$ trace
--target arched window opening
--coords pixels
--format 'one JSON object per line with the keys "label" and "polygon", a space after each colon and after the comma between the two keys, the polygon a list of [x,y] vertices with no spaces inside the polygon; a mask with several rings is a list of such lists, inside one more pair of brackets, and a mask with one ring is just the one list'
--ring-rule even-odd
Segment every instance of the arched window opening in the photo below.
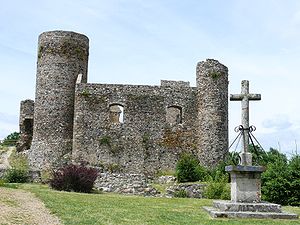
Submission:
{"label": "arched window opening", "polygon": [[109,114],[110,118],[110,122],[114,124],[116,124],[123,123],[124,117],[124,107],[122,105],[118,104],[112,104],[112,106],[111,104],[109,108],[110,116]]}
{"label": "arched window opening", "polygon": [[182,107],[178,106],[169,106],[168,108],[167,106],[166,119],[167,123],[169,123],[171,125],[181,124],[182,122]]}

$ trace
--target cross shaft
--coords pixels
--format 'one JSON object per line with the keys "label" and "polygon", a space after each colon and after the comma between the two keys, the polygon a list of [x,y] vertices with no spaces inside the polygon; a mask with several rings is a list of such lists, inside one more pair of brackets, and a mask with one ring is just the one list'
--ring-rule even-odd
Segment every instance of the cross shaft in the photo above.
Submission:
{"label": "cross shaft", "polygon": [[[241,101],[241,109],[242,107],[241,114],[241,122],[244,129],[243,131],[242,148],[242,153],[250,155],[249,154],[249,105],[249,101],[253,100],[256,101],[261,100],[261,95],[259,94],[253,94],[249,93],[249,81],[244,79],[241,83],[241,94],[231,94],[230,96],[230,100],[233,101]],[[242,165],[243,164],[252,164],[252,159],[248,160],[241,160]]]}

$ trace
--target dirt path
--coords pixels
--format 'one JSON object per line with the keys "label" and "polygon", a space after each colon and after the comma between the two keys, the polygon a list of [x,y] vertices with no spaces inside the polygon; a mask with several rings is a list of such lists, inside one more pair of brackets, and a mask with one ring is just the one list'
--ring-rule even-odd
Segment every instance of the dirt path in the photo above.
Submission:
{"label": "dirt path", "polygon": [[20,224],[41,225],[56,225],[61,224],[58,218],[52,214],[50,212],[39,199],[35,197],[32,193],[26,192],[22,190],[7,188],[0,187],[0,224],[3,225],[12,225],[12,224],[16,225]]}
{"label": "dirt path", "polygon": [[9,162],[9,160],[8,160],[12,152],[15,147],[8,147],[8,150],[4,152],[0,155],[0,169],[5,169],[10,167]]}

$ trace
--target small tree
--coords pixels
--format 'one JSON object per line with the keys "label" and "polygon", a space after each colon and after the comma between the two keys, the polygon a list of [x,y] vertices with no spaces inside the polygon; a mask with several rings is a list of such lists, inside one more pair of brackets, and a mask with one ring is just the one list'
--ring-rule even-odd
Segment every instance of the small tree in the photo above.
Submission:
{"label": "small tree", "polygon": [[289,163],[289,169],[290,177],[289,175],[290,183],[290,192],[288,200],[288,205],[296,206],[300,206],[300,156],[298,155],[294,155],[296,156],[293,156]]}

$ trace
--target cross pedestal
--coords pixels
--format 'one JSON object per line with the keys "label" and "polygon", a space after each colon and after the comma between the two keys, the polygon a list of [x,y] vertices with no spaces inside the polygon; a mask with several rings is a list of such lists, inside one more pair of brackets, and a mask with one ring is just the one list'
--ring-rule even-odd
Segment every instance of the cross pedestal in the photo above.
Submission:
{"label": "cross pedestal", "polygon": [[242,101],[242,123],[241,127],[242,135],[242,151],[240,155],[240,165],[236,166],[229,166],[225,167],[225,171],[229,172],[231,177],[231,201],[225,201],[217,200],[213,201],[213,207],[202,207],[213,217],[229,217],[252,218],[266,218],[289,219],[297,219],[299,215],[282,212],[280,205],[263,202],[261,202],[261,173],[265,171],[265,168],[261,166],[252,166],[252,156],[249,150],[249,134],[250,130],[249,125],[249,100],[261,100],[261,94],[249,94],[249,81],[243,80],[241,94],[230,95],[230,100],[235,101]]}
{"label": "cross pedestal", "polygon": [[236,166],[227,166],[225,167],[225,171],[229,172],[231,177],[231,202],[257,203],[261,202],[261,173],[265,171],[265,168],[261,166],[243,166],[240,165]]}

